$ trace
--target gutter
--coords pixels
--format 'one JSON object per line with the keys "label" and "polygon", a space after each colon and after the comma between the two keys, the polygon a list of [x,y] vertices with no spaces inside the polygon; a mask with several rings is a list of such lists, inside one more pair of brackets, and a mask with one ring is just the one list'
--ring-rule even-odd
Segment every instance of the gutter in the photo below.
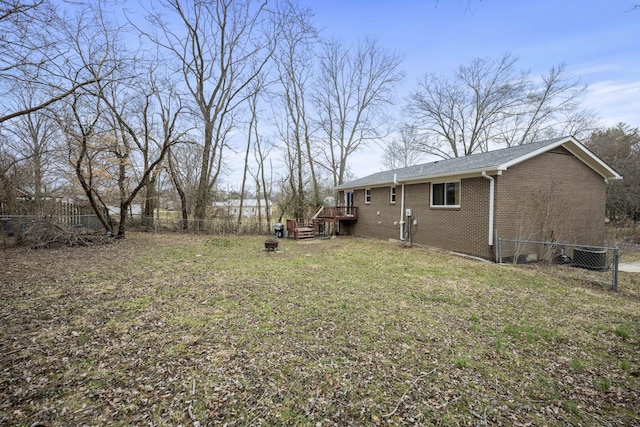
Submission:
{"label": "gutter", "polygon": [[490,181],[489,207],[489,221],[488,244],[489,246],[493,246],[494,222],[495,186],[495,179],[491,176],[487,175],[486,171],[482,171],[482,176]]}
{"label": "gutter", "polygon": [[477,177],[481,176],[481,172],[493,173],[497,175],[502,175],[502,172],[507,169],[504,165],[490,165],[479,168],[472,169],[461,171],[457,173],[453,173],[448,172],[436,174],[421,175],[408,177],[403,178],[402,182],[397,182],[397,175],[395,172],[392,180],[387,179],[376,181],[370,181],[363,183],[358,180],[336,186],[334,189],[339,190],[355,189],[367,187],[375,188],[376,187],[385,187],[394,184],[402,185],[400,183],[408,184],[429,182],[446,179],[451,179],[456,180]]}
{"label": "gutter", "polygon": [[[399,225],[400,225],[400,241],[404,241],[404,217],[403,217],[405,202],[405,189],[404,184],[401,184],[401,205]],[[397,186],[399,183],[397,180],[397,174],[394,173],[393,182],[393,184]]]}

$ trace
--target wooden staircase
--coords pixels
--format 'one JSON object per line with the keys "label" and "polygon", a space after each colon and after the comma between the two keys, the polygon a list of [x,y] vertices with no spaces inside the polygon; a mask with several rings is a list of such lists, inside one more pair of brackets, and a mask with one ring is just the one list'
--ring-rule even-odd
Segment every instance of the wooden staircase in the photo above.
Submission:
{"label": "wooden staircase", "polygon": [[287,232],[289,237],[298,240],[303,239],[314,238],[315,236],[314,230],[313,226],[299,225],[298,221],[294,219],[287,219]]}

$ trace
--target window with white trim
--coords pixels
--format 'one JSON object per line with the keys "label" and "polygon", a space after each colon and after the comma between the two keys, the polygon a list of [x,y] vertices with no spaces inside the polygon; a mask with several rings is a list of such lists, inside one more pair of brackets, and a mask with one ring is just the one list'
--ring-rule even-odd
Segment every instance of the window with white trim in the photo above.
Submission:
{"label": "window with white trim", "polygon": [[371,202],[371,189],[365,189],[365,204],[370,204]]}
{"label": "window with white trim", "polygon": [[454,182],[432,183],[431,186],[431,202],[430,200],[431,207],[460,207],[460,181]]}
{"label": "window with white trim", "polygon": [[391,187],[390,190],[390,202],[391,204],[395,204],[396,202],[396,187]]}

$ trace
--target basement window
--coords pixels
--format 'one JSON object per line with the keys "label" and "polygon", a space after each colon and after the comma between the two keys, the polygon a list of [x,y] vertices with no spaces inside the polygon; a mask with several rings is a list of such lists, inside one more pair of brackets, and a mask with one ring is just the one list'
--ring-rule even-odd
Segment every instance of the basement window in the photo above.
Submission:
{"label": "basement window", "polygon": [[395,204],[396,202],[396,187],[391,187],[390,190],[390,202],[391,204]]}
{"label": "basement window", "polygon": [[365,204],[370,204],[371,202],[371,189],[365,189]]}
{"label": "basement window", "polygon": [[445,182],[443,183],[431,183],[431,207],[460,207],[460,182]]}

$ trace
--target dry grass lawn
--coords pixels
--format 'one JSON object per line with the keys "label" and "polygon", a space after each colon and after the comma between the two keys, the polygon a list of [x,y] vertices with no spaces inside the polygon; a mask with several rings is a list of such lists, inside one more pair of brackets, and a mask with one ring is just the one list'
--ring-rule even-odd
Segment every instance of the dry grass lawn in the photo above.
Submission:
{"label": "dry grass lawn", "polygon": [[308,242],[281,240],[278,253],[264,252],[264,237],[232,237],[132,234],[125,240],[106,246],[44,250],[8,249],[0,252],[0,425],[143,425],[148,426],[275,425],[639,425],[640,402],[640,275],[621,273],[618,295],[557,268],[500,266],[421,249],[405,249],[386,242],[348,238]]}

